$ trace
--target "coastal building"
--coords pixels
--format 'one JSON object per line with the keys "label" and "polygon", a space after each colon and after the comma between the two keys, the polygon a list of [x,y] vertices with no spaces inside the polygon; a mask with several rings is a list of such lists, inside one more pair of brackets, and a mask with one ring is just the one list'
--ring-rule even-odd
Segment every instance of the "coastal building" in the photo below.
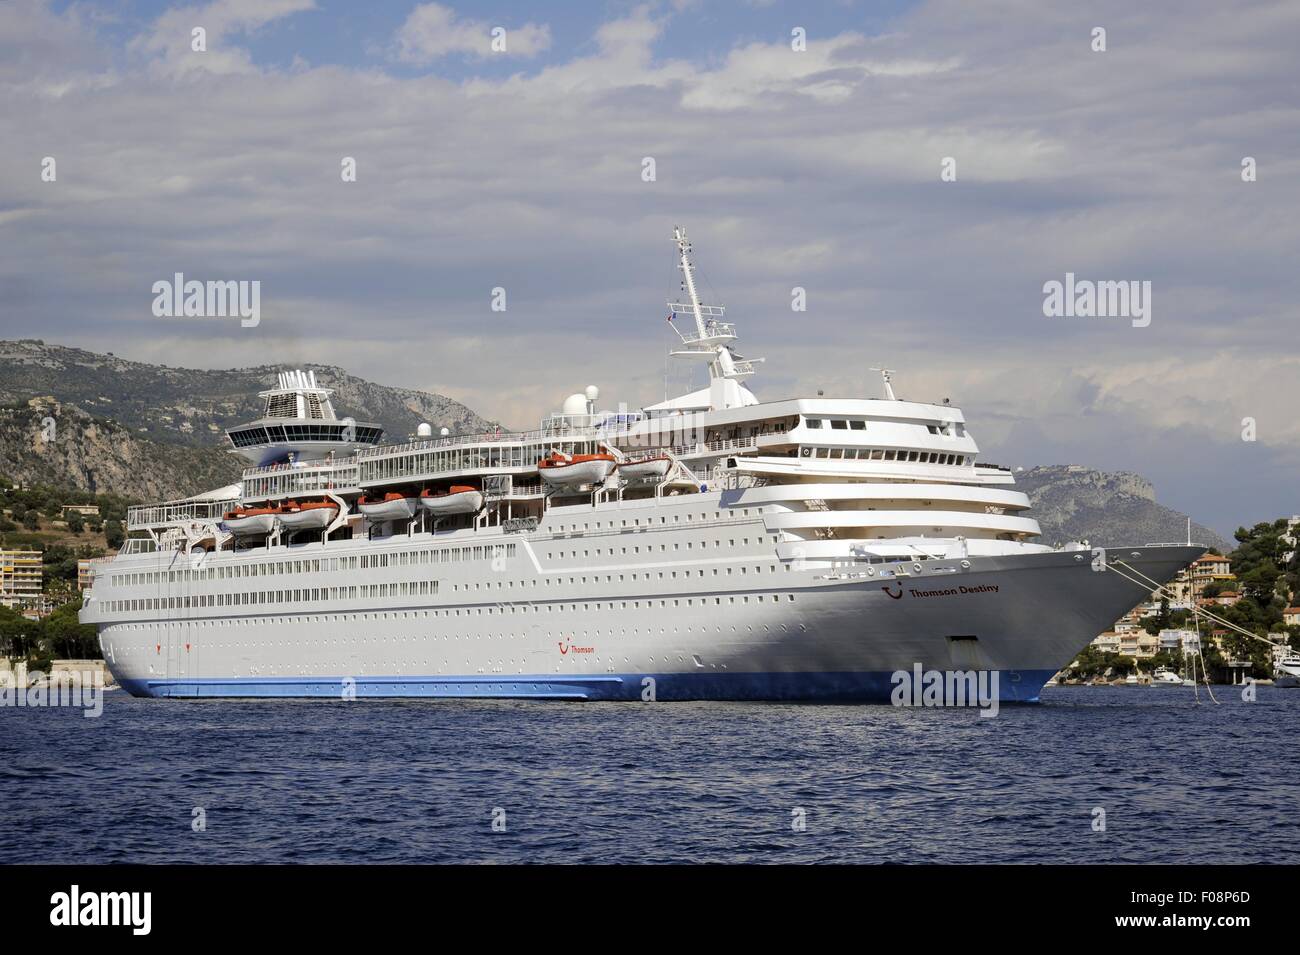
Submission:
{"label": "coastal building", "polygon": [[1300,607],[1289,607],[1283,611],[1283,624],[1286,626],[1300,626]]}
{"label": "coastal building", "polygon": [[1231,606],[1239,601],[1242,595],[1238,592],[1234,590],[1228,590],[1210,597],[1202,597],[1197,600],[1197,606]]}
{"label": "coastal building", "polygon": [[1237,580],[1231,571],[1230,561],[1224,556],[1208,554],[1197,559],[1186,571],[1190,587],[1189,596],[1194,600],[1201,598],[1207,586],[1212,583],[1227,584],[1233,583]]}
{"label": "coastal building", "polygon": [[1297,538],[1300,537],[1300,515],[1295,515],[1288,518],[1286,532],[1281,536],[1281,540],[1290,547],[1289,551],[1285,552],[1282,556],[1283,563],[1289,563],[1294,556],[1297,544]]}
{"label": "coastal building", "polygon": [[1103,652],[1114,653],[1120,653],[1120,635],[1112,631],[1106,631],[1096,637],[1092,642],[1092,646]]}
{"label": "coastal building", "polygon": [[43,593],[39,593],[33,597],[25,599],[19,608],[23,617],[33,621],[38,621],[49,615],[54,609],[53,601]]}
{"label": "coastal building", "polygon": [[1184,653],[1194,653],[1200,649],[1200,638],[1196,631],[1181,629],[1163,629],[1158,633],[1159,649],[1166,651],[1176,651],[1180,650]]}
{"label": "coastal building", "polygon": [[77,587],[79,592],[83,592],[91,586],[92,580],[92,561],[88,559],[80,559],[78,563]]}
{"label": "coastal building", "polygon": [[62,516],[65,520],[74,513],[78,514],[84,517],[96,517],[100,514],[98,505],[64,505],[62,509]]}
{"label": "coastal building", "polygon": [[11,609],[16,609],[38,600],[42,593],[42,556],[40,551],[0,549],[0,604]]}

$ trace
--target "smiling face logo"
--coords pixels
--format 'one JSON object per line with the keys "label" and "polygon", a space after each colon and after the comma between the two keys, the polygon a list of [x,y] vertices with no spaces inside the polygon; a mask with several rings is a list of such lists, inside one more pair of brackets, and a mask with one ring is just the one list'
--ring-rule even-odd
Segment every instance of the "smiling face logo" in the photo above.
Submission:
{"label": "smiling face logo", "polygon": [[903,586],[900,581],[898,584],[898,593],[895,593],[890,590],[890,585],[882,585],[882,589],[887,595],[893,599],[900,599],[903,595]]}
{"label": "smiling face logo", "polygon": [[559,648],[562,655],[567,655],[569,648],[569,644],[563,641],[557,643]]}

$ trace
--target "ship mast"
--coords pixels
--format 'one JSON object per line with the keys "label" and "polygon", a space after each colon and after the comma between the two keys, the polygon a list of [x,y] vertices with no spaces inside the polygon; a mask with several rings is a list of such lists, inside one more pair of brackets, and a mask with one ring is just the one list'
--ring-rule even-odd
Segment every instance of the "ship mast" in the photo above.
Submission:
{"label": "ship mast", "polygon": [[692,247],[682,226],[674,227],[674,238],[679,254],[679,267],[683,274],[682,286],[688,297],[688,302],[669,302],[670,317],[689,314],[694,319],[695,332],[684,332],[674,326],[681,341],[681,347],[670,352],[671,356],[700,359],[709,362],[710,381],[727,380],[736,381],[754,374],[756,364],[764,359],[746,359],[734,353],[730,344],[737,339],[734,324],[723,321],[725,306],[705,305],[700,301],[694,278],[694,269],[691,257]]}
{"label": "ship mast", "polygon": [[679,252],[679,267],[683,273],[685,288],[688,293],[698,333],[698,338],[702,340],[707,337],[702,308],[695,285],[693,273],[694,269],[690,257],[691,247],[683,227],[675,227],[674,236]]}

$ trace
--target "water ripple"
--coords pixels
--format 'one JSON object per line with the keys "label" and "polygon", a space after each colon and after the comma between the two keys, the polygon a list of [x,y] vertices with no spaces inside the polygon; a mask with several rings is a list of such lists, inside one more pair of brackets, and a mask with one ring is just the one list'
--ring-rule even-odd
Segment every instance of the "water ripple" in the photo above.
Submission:
{"label": "water ripple", "polygon": [[1078,862],[1246,863],[1278,861],[1277,846],[1294,841],[1300,778],[1290,732],[1300,714],[1300,692],[1262,688],[1251,705],[1224,687],[1217,707],[1174,689],[1055,688],[1040,706],[1005,708],[991,721],[968,712],[841,706],[718,704],[553,704],[505,701],[428,702],[148,701],[110,693],[101,720],[57,710],[0,709],[0,862],[601,862]]}

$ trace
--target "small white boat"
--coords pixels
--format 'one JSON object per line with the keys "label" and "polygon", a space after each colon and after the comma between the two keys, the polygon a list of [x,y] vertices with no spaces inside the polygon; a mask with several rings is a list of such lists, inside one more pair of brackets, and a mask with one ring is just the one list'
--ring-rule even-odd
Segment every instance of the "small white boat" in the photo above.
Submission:
{"label": "small white boat", "polygon": [[337,516],[339,509],[336,503],[328,501],[310,501],[306,502],[291,502],[281,507],[278,517],[283,528],[290,531],[321,530],[329,526]]}
{"label": "small white boat", "polygon": [[1136,686],[1140,683],[1138,675],[1134,673],[1131,673],[1126,676],[1124,680],[1124,685],[1129,686]]}
{"label": "small white boat", "polygon": [[649,480],[662,480],[667,474],[671,466],[671,459],[666,456],[657,456],[619,464],[619,475],[626,480],[630,481]]}
{"label": "small white boat", "polygon": [[259,508],[239,508],[224,515],[223,524],[228,531],[236,536],[266,536],[274,531],[277,519],[277,508],[261,507]]}
{"label": "small white boat", "polygon": [[1276,661],[1274,667],[1274,686],[1282,688],[1295,688],[1300,687],[1300,655],[1290,654]]}
{"label": "small white boat", "polygon": [[448,491],[440,492],[423,491],[420,496],[420,504],[427,511],[438,516],[476,513],[482,509],[484,497],[479,490],[470,486],[452,486]]}
{"label": "small white boat", "polygon": [[539,474],[547,484],[558,487],[577,487],[603,482],[617,463],[611,454],[589,454],[569,455],[558,452],[554,452],[538,462]]}
{"label": "small white boat", "polygon": [[1182,677],[1171,669],[1162,666],[1157,668],[1152,677],[1151,686],[1180,686],[1184,685]]}
{"label": "small white boat", "polygon": [[399,520],[408,520],[412,518],[418,505],[418,500],[416,496],[390,492],[379,498],[362,497],[357,504],[358,510],[372,522]]}

